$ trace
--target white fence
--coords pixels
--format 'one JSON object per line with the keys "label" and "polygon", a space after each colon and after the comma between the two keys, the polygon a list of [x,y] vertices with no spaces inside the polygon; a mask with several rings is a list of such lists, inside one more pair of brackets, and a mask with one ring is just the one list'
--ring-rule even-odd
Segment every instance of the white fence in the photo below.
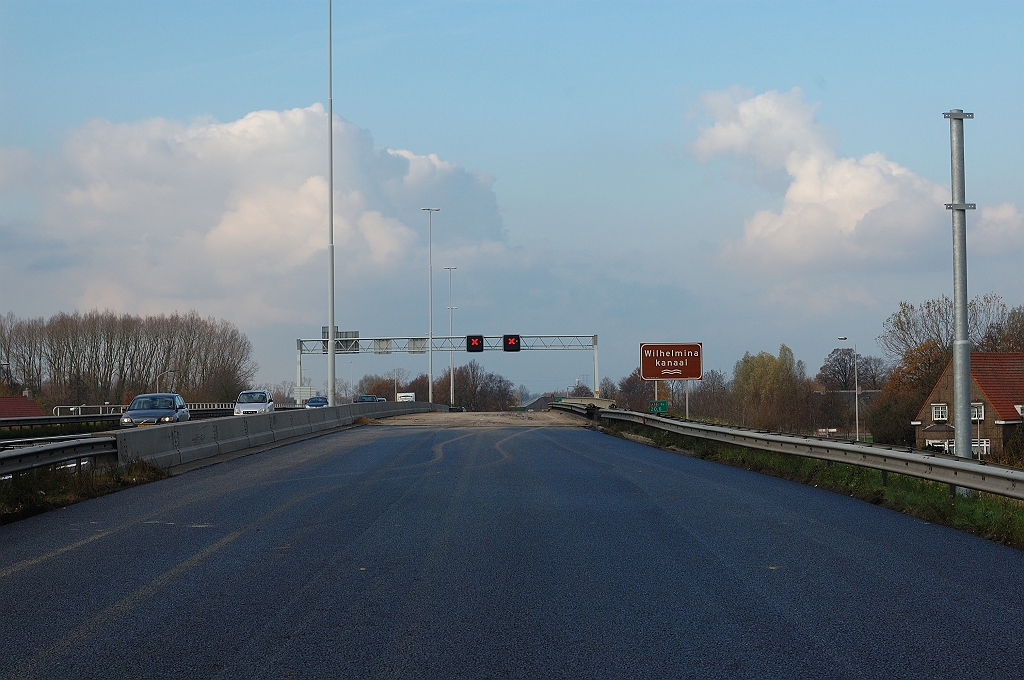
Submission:
{"label": "white fence", "polygon": [[[120,414],[127,410],[128,405],[113,405],[105,404],[103,405],[55,406],[52,412],[54,416],[91,415]],[[204,410],[233,409],[235,405],[234,401],[225,403],[191,403],[185,404],[189,410]]]}

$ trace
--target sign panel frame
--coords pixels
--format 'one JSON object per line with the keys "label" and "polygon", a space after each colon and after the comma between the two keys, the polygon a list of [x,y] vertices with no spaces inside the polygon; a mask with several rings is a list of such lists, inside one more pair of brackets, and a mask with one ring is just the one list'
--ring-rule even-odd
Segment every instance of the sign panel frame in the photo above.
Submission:
{"label": "sign panel frame", "polygon": [[701,380],[703,376],[703,354],[702,343],[640,343],[640,378],[647,381],[690,380]]}

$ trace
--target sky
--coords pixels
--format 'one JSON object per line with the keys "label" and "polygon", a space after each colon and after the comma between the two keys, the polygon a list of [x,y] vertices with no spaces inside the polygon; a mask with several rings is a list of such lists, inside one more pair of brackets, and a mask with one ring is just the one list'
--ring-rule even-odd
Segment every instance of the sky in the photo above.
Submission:
{"label": "sky", "polygon": [[[968,295],[996,293],[1010,306],[1024,304],[1020,265],[1024,248],[1024,49],[1024,4],[1006,2],[338,2],[333,5],[333,80],[337,326],[371,338],[426,335],[428,324],[428,222],[422,207],[437,207],[432,228],[434,335],[448,334],[448,266],[452,266],[454,334],[598,334],[600,375],[617,380],[637,367],[640,342],[703,342],[705,369],[729,370],[742,355],[790,346],[812,376],[842,335],[853,338],[862,354],[882,355],[874,340],[898,305],[952,294],[949,128],[941,113],[959,107],[977,116],[965,124],[968,215]],[[0,312],[27,318],[94,309],[144,314],[194,310],[235,323],[253,342],[259,382],[295,380],[295,338],[318,338],[327,317],[328,2],[0,2]],[[536,393],[593,380],[593,356],[579,351],[481,354],[477,361]],[[426,372],[423,355],[339,357],[338,378],[391,371]],[[313,355],[303,361],[306,378],[323,386],[327,360]],[[450,359],[442,354],[434,361],[437,375]]]}

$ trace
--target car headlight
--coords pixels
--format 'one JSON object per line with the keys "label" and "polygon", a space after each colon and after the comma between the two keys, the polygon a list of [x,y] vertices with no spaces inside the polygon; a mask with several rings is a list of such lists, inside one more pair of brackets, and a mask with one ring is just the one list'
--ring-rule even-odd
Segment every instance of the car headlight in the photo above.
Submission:
{"label": "car headlight", "polygon": [[241,409],[240,409],[236,407],[234,410],[234,415],[241,415]]}
{"label": "car headlight", "polygon": [[132,424],[132,421],[133,422],[131,418],[127,416],[123,416],[125,417],[122,417],[120,422],[123,424]]}
{"label": "car headlight", "polygon": [[174,420],[174,416],[164,416],[159,419],[160,422],[173,422]]}

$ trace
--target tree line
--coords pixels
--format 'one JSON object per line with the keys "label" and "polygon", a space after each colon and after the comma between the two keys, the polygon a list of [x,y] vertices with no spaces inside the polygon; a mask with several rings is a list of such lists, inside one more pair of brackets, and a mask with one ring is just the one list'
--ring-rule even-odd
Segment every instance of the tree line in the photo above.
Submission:
{"label": "tree line", "polygon": [[[475,360],[454,369],[454,405],[464,407],[469,411],[507,411],[519,404],[519,395],[512,381],[498,374],[488,371]],[[360,379],[355,388],[356,394],[371,394],[393,400],[398,392],[415,393],[417,401],[427,401],[429,380],[427,374],[420,374],[409,380],[403,370],[399,369],[391,375],[367,374]],[[434,404],[450,404],[452,371],[447,367],[442,374],[435,379],[433,387]]]}
{"label": "tree line", "polygon": [[19,394],[27,389],[46,406],[62,404],[124,404],[137,394],[156,390],[158,378],[160,390],[179,392],[191,402],[233,401],[239,392],[249,386],[257,370],[252,354],[252,342],[230,322],[202,317],[195,311],[184,314],[145,316],[93,311],[85,313],[59,313],[47,318],[20,319],[9,313],[0,319],[0,382],[7,393]]}
{"label": "tree line", "polygon": [[[855,364],[852,347],[833,348],[815,375],[811,377],[803,364],[784,343],[776,356],[767,352],[747,353],[735,363],[731,375],[713,369],[692,384],[688,402],[692,419],[784,432],[809,433],[833,429],[843,436],[854,431]],[[857,356],[856,371],[860,389],[860,431],[879,443],[912,446],[915,442],[914,428],[910,424],[951,359],[954,336],[953,302],[945,296],[916,305],[904,301],[885,321],[877,342],[887,356]],[[1024,306],[1008,308],[999,296],[988,293],[969,302],[969,332],[973,352],[1024,352]],[[641,380],[639,368],[617,382],[605,377],[601,383],[601,396],[613,399],[619,407],[643,412],[654,397],[653,383]],[[686,397],[684,382],[659,383],[659,398],[668,399],[675,411],[683,410]],[[1011,446],[1007,455],[1016,455]]]}
{"label": "tree line", "polygon": [[[809,377],[804,362],[797,360],[789,347],[782,343],[777,355],[767,352],[747,353],[735,363],[731,376],[717,370],[706,371],[702,380],[691,382],[689,396],[684,381],[659,382],[659,398],[667,400],[674,411],[682,412],[688,399],[690,418],[723,424],[785,432],[814,432],[820,429],[835,428],[845,432],[853,429],[853,349],[838,348],[831,353],[816,377]],[[609,379],[602,381],[601,395],[613,400],[618,407],[646,412],[649,399],[654,400],[654,383],[641,379],[639,368],[615,384]],[[846,365],[850,368],[847,384]]]}

